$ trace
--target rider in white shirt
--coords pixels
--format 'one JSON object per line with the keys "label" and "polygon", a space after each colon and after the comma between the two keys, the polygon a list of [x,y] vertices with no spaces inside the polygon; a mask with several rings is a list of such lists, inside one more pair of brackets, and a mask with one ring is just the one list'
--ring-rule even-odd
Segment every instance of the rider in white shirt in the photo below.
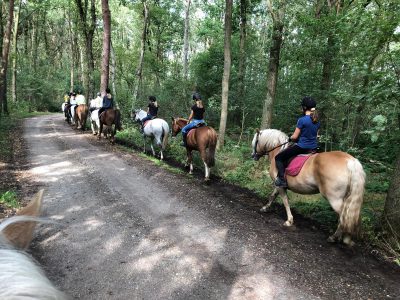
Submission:
{"label": "rider in white shirt", "polygon": [[100,91],[99,93],[98,91],[97,96],[95,99],[91,100],[90,105],[89,111],[92,112],[97,109],[101,108],[102,107],[102,103],[103,99],[102,99]]}
{"label": "rider in white shirt", "polygon": [[86,104],[86,100],[84,96],[81,92],[82,91],[78,91],[78,93],[76,97],[76,104],[79,105]]}

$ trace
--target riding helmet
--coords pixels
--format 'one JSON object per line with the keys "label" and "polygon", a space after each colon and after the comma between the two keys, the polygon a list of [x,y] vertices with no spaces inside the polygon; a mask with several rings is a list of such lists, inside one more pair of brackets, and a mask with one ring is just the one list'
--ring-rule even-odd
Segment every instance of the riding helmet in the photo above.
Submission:
{"label": "riding helmet", "polygon": [[196,93],[193,94],[193,100],[201,100],[201,95],[200,94],[196,92]]}
{"label": "riding helmet", "polygon": [[316,101],[312,98],[308,96],[307,96],[302,99],[301,106],[306,109],[308,109],[315,108],[316,106]]}
{"label": "riding helmet", "polygon": [[149,96],[149,101],[154,102],[156,102],[156,97],[154,96]]}

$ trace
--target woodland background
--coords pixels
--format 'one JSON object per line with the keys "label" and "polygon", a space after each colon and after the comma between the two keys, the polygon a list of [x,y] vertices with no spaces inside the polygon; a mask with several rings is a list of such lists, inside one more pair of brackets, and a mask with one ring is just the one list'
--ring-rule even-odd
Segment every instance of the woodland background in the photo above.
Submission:
{"label": "woodland background", "polygon": [[[219,130],[219,149],[216,173],[226,180],[253,189],[265,196],[270,191],[271,183],[266,173],[266,161],[256,164],[250,160],[250,142],[256,128],[277,128],[289,134],[294,130],[297,119],[301,113],[300,102],[303,96],[312,95],[317,101],[322,124],[320,144],[323,151],[342,150],[360,159],[367,173],[367,181],[363,220],[367,241],[386,249],[388,256],[400,263],[400,156],[400,1],[336,0],[181,0],[130,0],[2,0],[0,25],[2,62],[0,85],[0,124],[4,130],[9,129],[10,119],[34,111],[59,112],[66,92],[81,89],[89,101],[100,90],[103,42],[102,6],[106,1],[111,12],[111,36],[109,85],[123,115],[125,131],[119,134],[119,140],[140,141],[136,126],[129,121],[132,108],[146,108],[148,95],[156,95],[160,106],[159,116],[169,121],[171,116],[188,116],[192,102],[191,93],[199,91],[205,101],[207,123]],[[337,218],[323,199],[292,196],[297,209],[331,228]],[[169,154],[179,160],[184,160],[183,149],[172,142]],[[3,203],[13,191],[1,190]],[[9,39],[7,32],[11,12],[13,19]]]}

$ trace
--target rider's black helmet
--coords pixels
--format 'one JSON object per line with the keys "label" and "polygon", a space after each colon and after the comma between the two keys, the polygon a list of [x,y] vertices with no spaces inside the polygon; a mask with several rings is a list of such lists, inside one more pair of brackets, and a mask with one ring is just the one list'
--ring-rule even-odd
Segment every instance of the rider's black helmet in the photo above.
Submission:
{"label": "rider's black helmet", "polygon": [[200,94],[196,92],[196,93],[193,94],[193,100],[201,100],[201,95]]}
{"label": "rider's black helmet", "polygon": [[149,101],[154,102],[156,102],[156,97],[154,96],[149,96]]}
{"label": "rider's black helmet", "polygon": [[302,105],[303,109],[311,109],[316,107],[316,101],[312,98],[308,96],[307,96],[303,98],[301,102],[301,107]]}

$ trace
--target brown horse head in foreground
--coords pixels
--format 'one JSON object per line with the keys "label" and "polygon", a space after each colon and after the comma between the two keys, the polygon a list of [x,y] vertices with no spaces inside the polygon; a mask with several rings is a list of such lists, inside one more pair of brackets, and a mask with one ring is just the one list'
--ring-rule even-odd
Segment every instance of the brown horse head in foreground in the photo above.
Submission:
{"label": "brown horse head in foreground", "polygon": [[101,113],[99,117],[100,122],[100,126],[98,135],[98,139],[102,138],[101,137],[101,133],[103,132],[103,126],[105,125],[109,127],[111,131],[111,143],[115,143],[115,135],[117,130],[121,131],[122,130],[121,121],[121,114],[119,110],[117,109],[110,108]]}
{"label": "brown horse head in foreground", "polygon": [[[187,136],[187,145],[186,149],[187,153],[187,162],[189,165],[190,169],[189,173],[192,174],[193,170],[193,162],[192,151],[194,150],[199,151],[205,167],[205,180],[208,181],[210,176],[210,168],[215,165],[215,152],[217,141],[217,134],[215,130],[211,127],[207,126],[203,126],[191,130]],[[172,118],[172,136],[176,136],[180,132],[184,126],[188,124],[188,120],[181,118]]]}
{"label": "brown horse head in foreground", "polygon": [[[359,232],[360,218],[360,212],[363,201],[364,188],[365,182],[365,174],[362,166],[358,160],[345,152],[337,151],[330,152],[318,153],[308,158],[298,175],[294,176],[287,175],[288,189],[300,194],[315,194],[319,193],[327,199],[333,209],[339,216],[339,223],[336,232],[327,240],[332,242],[337,241],[341,241],[348,245],[353,245],[352,237],[357,236]],[[269,173],[272,179],[276,179],[277,171],[275,164],[275,156],[282,150],[287,147],[288,136],[279,130],[271,129],[266,129],[258,132],[254,135],[252,143],[253,151],[253,158],[257,159],[264,155],[268,155],[270,162],[270,166]],[[287,213],[287,221],[283,224],[290,227],[293,223],[293,217],[291,213],[287,195],[286,188],[278,188],[276,186],[267,203],[260,211],[266,211],[279,193],[281,197]]]}
{"label": "brown horse head in foreground", "polygon": [[75,125],[77,126],[77,129],[81,129],[83,131],[85,130],[85,126],[88,114],[88,107],[86,104],[82,104],[77,106],[76,111]]}

